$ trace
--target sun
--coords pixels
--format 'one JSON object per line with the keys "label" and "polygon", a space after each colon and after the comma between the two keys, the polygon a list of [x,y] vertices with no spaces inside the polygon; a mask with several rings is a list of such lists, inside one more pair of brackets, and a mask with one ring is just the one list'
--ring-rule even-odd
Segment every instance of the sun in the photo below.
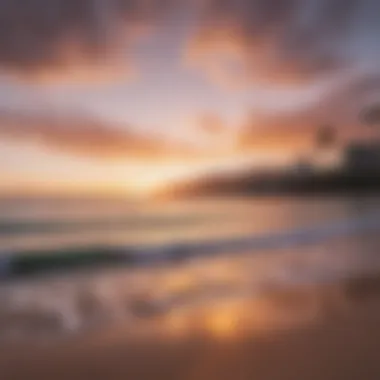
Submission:
{"label": "sun", "polygon": [[147,197],[154,196],[159,190],[176,181],[184,179],[189,176],[192,171],[189,167],[180,165],[152,165],[146,168],[146,170],[142,171],[131,180],[128,181],[126,185],[128,192],[138,197]]}

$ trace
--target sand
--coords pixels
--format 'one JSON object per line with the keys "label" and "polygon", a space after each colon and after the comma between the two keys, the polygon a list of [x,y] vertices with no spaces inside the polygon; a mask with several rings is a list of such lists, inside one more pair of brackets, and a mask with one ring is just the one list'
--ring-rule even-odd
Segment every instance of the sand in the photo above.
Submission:
{"label": "sand", "polygon": [[278,380],[380,379],[380,276],[369,276],[333,284],[304,289],[298,289],[270,292],[260,300],[261,306],[271,313],[284,316],[284,304],[289,316],[303,316],[290,323],[277,323],[282,318],[268,318],[272,322],[259,324],[257,318],[255,328],[246,324],[237,329],[219,329],[219,334],[196,330],[175,338],[163,335],[147,336],[140,339],[133,339],[124,331],[122,325],[57,342],[39,343],[22,342],[3,344],[0,348],[0,380],[19,380],[104,379],[113,380],[124,379],[158,380],[162,379],[207,380]]}

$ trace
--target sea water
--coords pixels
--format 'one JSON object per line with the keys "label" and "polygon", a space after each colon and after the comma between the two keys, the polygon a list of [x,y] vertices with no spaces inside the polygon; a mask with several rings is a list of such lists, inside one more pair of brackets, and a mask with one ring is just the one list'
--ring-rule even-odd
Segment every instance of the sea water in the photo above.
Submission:
{"label": "sea water", "polygon": [[[178,325],[178,315],[187,315],[186,321],[194,321],[193,312],[239,301],[251,301],[270,289],[331,282],[367,271],[379,270],[380,260],[377,254],[380,242],[380,197],[347,197],[289,198],[259,198],[211,199],[164,202],[134,202],[123,200],[4,199],[0,201],[0,339],[49,338],[81,333],[121,322],[131,333],[139,330],[148,331],[150,321],[170,321],[171,328]],[[53,258],[57,255],[72,255],[71,265],[64,268],[42,266],[44,270],[22,276],[12,272],[11,263],[19,258]],[[108,263],[106,259],[100,266],[74,265],[79,252],[89,255],[101,248],[106,258],[115,253],[134,259]]]}

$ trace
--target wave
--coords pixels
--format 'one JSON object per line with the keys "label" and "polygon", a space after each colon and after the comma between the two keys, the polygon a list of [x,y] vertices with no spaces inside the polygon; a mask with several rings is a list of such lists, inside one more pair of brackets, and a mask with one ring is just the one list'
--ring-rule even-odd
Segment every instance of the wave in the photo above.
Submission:
{"label": "wave", "polygon": [[75,219],[59,220],[55,219],[35,220],[0,220],[0,236],[5,236],[25,234],[45,233],[43,234],[72,232],[100,231],[106,229],[115,229],[126,228],[130,229],[153,228],[167,228],[180,225],[185,226],[209,222],[217,217],[197,215],[199,216],[182,216],[164,217],[160,216],[140,217],[137,216],[129,217],[89,219]]}
{"label": "wave", "polygon": [[137,266],[156,265],[182,262],[197,257],[219,255],[229,253],[250,252],[288,248],[302,245],[317,244],[326,240],[356,233],[367,232],[380,229],[380,213],[375,213],[359,218],[346,220],[325,224],[310,228],[300,228],[282,232],[277,232],[231,239],[224,239],[195,242],[178,242],[155,246],[125,246],[121,247],[101,246],[82,248],[68,248],[45,251],[21,252],[2,252],[0,259],[0,279],[6,279],[21,276],[35,275],[41,273],[76,269],[88,267],[102,267],[119,265],[130,266]]}

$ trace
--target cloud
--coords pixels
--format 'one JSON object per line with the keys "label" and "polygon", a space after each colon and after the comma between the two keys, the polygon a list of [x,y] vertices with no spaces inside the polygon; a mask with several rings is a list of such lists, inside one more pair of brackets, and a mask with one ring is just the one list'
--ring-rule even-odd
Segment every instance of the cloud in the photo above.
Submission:
{"label": "cloud", "polygon": [[94,119],[86,115],[66,115],[50,113],[32,112],[22,113],[3,108],[0,112],[0,138],[12,141],[26,141],[27,143],[38,144],[61,153],[99,160],[117,160],[128,159],[149,160],[154,159],[159,161],[174,158],[182,158],[191,157],[194,151],[189,147],[179,143],[171,142],[156,136],[138,133],[132,128],[127,129]]}
{"label": "cloud", "polygon": [[238,149],[260,151],[285,151],[292,150],[297,151],[303,147],[307,146],[312,137],[312,130],[317,127],[312,124],[310,117],[302,113],[267,115],[262,115],[254,113],[252,116],[248,116],[246,122],[243,126],[238,135],[237,144]]}
{"label": "cloud", "polygon": [[289,112],[265,112],[257,110],[253,110],[240,130],[237,145],[239,149],[274,150],[298,150],[313,146],[318,128],[325,126],[330,126],[336,129],[338,133],[338,143],[343,145],[349,141],[364,138],[371,138],[378,134],[375,128],[364,125],[360,117],[362,110],[378,101],[380,94],[380,75],[376,74],[366,75],[362,74],[348,81],[307,107]]}
{"label": "cloud", "polygon": [[207,135],[216,136],[222,134],[226,131],[227,128],[222,118],[215,114],[210,112],[208,113],[203,113],[198,119],[198,124],[200,132],[205,134]]}
{"label": "cloud", "polygon": [[206,70],[212,77],[233,83],[262,82],[273,84],[303,84],[354,66],[380,64],[380,58],[376,42],[380,34],[380,27],[374,15],[380,12],[380,2],[372,0],[202,0],[203,6],[198,30],[187,47],[186,54],[187,61]]}
{"label": "cloud", "polygon": [[11,73],[23,79],[53,80],[73,77],[75,81],[82,80],[100,80],[120,74],[127,75],[132,70],[128,54],[128,49],[136,37],[145,28],[150,27],[162,8],[166,0],[4,0],[0,0],[0,67],[3,71]]}

